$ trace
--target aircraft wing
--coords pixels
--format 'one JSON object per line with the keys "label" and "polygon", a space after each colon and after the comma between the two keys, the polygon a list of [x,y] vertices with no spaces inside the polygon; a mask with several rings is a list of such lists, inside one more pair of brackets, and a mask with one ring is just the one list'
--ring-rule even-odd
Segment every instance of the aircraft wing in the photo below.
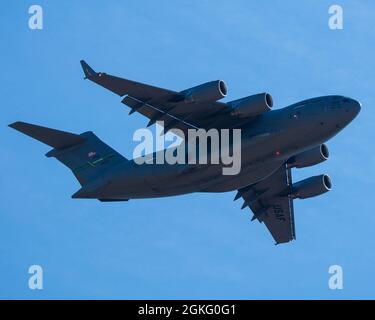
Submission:
{"label": "aircraft wing", "polygon": [[121,78],[100,72],[96,72],[82,59],[81,64],[86,78],[100,85],[122,97],[124,96],[122,102],[130,108],[130,115],[134,112],[138,112],[150,119],[147,127],[153,124],[157,121],[164,121],[164,132],[176,127],[181,130],[186,134],[187,129],[192,128],[203,128],[207,130],[211,128],[229,128],[240,125],[238,120],[232,118],[229,114],[231,109],[227,104],[221,102],[205,103],[196,103],[186,104],[181,93]]}
{"label": "aircraft wing", "polygon": [[276,242],[276,244],[289,242],[296,239],[295,232],[294,216],[293,201],[286,191],[290,188],[292,184],[291,169],[284,164],[277,171],[267,178],[255,184],[238,190],[235,200],[241,197],[245,200],[244,204],[242,208],[249,207],[254,214],[252,220],[256,219],[260,222],[265,224]]}

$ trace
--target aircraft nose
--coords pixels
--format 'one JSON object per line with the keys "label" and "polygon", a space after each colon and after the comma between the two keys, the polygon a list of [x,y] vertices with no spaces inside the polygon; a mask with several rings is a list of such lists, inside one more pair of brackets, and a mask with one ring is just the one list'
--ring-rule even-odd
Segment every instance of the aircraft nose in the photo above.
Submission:
{"label": "aircraft nose", "polygon": [[349,115],[352,121],[359,113],[361,109],[362,106],[360,102],[354,99],[347,99],[347,101],[345,104],[345,111],[350,114]]}
{"label": "aircraft nose", "polygon": [[361,103],[357,100],[346,97],[343,97],[340,104],[339,103],[339,107],[334,107],[333,105],[332,110],[336,112],[334,112],[335,116],[336,128],[341,130],[342,128],[346,126],[357,116],[361,109]]}
{"label": "aircraft nose", "polygon": [[356,117],[358,115],[360,111],[362,106],[361,102],[357,101],[358,100],[353,100],[353,104],[352,107]]}

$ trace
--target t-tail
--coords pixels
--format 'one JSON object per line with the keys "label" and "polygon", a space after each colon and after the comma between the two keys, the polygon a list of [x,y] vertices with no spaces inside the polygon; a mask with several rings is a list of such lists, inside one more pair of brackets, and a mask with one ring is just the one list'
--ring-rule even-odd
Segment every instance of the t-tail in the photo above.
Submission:
{"label": "t-tail", "polygon": [[54,157],[70,169],[82,186],[87,186],[91,184],[98,178],[103,176],[115,166],[128,160],[102,141],[92,132],[85,132],[79,135],[67,132],[44,127],[23,122],[16,122],[9,125],[11,127],[54,148],[45,155],[48,157]]}

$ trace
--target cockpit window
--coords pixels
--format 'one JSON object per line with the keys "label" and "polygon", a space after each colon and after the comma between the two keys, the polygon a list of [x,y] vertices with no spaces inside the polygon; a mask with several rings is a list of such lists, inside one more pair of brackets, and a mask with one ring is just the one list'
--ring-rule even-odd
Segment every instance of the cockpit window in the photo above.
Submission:
{"label": "cockpit window", "polygon": [[334,102],[330,104],[330,109],[340,109],[341,107],[341,105],[339,101],[334,101]]}

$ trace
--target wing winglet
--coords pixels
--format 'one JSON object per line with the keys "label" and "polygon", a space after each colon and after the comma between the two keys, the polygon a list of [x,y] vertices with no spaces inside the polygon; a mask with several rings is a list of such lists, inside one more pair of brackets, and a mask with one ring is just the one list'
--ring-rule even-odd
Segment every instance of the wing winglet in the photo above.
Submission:
{"label": "wing winglet", "polygon": [[97,73],[83,60],[80,61],[80,62],[85,75],[85,78],[83,79],[86,79],[96,75]]}

